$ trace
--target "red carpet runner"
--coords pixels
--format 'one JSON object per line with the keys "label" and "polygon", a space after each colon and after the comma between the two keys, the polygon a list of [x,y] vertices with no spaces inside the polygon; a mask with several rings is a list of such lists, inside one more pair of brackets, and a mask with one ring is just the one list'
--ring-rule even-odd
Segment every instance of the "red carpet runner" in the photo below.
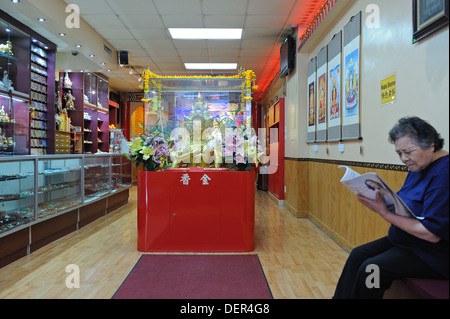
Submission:
{"label": "red carpet runner", "polygon": [[257,255],[143,255],[113,297],[113,299],[271,299],[272,296]]}

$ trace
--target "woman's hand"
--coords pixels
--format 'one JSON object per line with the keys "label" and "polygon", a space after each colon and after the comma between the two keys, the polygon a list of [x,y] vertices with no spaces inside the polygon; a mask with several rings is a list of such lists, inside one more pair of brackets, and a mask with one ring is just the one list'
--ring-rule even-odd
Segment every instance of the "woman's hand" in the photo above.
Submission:
{"label": "woman's hand", "polygon": [[392,214],[388,209],[383,198],[382,194],[378,191],[376,194],[376,199],[372,200],[361,195],[357,195],[358,200],[365,206],[376,213],[378,213],[381,217],[386,218],[384,217],[388,214]]}
{"label": "woman's hand", "polygon": [[420,221],[414,218],[410,218],[398,215],[389,211],[384,201],[382,194],[377,192],[375,201],[360,195],[357,195],[358,200],[364,205],[371,210],[378,214],[389,223],[396,226],[412,235],[422,239],[430,242],[435,243],[439,242],[441,239],[437,236],[432,233],[423,226]]}

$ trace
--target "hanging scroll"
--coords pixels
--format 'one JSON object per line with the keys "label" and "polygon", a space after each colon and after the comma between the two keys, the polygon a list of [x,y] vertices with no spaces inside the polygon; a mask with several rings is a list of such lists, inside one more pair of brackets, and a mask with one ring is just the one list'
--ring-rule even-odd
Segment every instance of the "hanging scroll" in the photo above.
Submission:
{"label": "hanging scroll", "polygon": [[342,32],[338,32],[333,38],[328,45],[328,141],[332,142],[341,140],[341,89],[341,58]]}
{"label": "hanging scroll", "polygon": [[361,23],[361,11],[357,15],[353,16],[344,28],[344,63],[343,76],[344,96],[342,126],[343,124],[342,136],[342,140],[360,139],[360,56],[360,45]]}
{"label": "hanging scroll", "polygon": [[316,142],[326,142],[327,138],[327,47],[323,47],[320,51],[317,57],[317,100],[316,104],[317,106],[317,110],[316,115],[317,121]]}
{"label": "hanging scroll", "polygon": [[316,139],[316,130],[315,109],[316,75],[316,56],[308,63],[308,73],[307,86],[308,84],[307,93],[307,134],[307,143],[314,143]]}

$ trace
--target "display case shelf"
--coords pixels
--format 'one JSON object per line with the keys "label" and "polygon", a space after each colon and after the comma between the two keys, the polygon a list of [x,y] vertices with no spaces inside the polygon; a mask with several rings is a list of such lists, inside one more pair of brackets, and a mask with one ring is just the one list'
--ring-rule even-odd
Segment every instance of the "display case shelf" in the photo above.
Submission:
{"label": "display case shelf", "polygon": [[[86,72],[87,73],[75,72],[61,72],[59,76],[60,84],[61,89],[59,93],[63,101],[62,107],[61,111],[67,113],[73,128],[80,131],[72,131],[72,133],[83,133],[79,138],[79,143],[72,143],[71,150],[72,154],[83,153],[88,154],[101,153],[105,153],[109,151],[109,120],[108,97],[108,81],[97,74]],[[73,99],[73,107],[68,107],[66,104],[68,94],[70,94],[70,99]]]}
{"label": "display case shelf", "polygon": [[0,234],[19,228],[24,225],[31,223],[35,220],[35,180],[36,176],[35,171],[35,160],[31,158],[16,156],[7,161],[0,161]]}
{"label": "display case shelf", "polygon": [[[52,138],[54,130],[54,78],[56,45],[45,39],[32,30],[0,10],[0,42],[2,46],[0,52],[0,105],[10,113],[10,118],[16,120],[14,125],[1,123],[0,119],[0,154],[7,155],[40,155],[54,152],[54,143]],[[13,138],[12,146],[5,150],[3,136],[9,137]],[[5,99],[10,99],[9,103],[5,103]]]}

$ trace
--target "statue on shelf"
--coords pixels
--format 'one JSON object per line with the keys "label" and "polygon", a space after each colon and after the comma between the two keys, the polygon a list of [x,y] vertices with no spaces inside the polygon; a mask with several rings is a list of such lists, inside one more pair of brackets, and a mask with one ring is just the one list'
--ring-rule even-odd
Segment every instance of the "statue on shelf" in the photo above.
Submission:
{"label": "statue on shelf", "polygon": [[72,88],[72,83],[68,74],[68,72],[65,73],[64,82],[64,88]]}
{"label": "statue on shelf", "polygon": [[0,114],[0,122],[10,122],[8,114],[6,113],[4,109],[6,107],[3,105],[1,105]]}
{"label": "statue on shelf", "polygon": [[65,105],[63,110],[62,113],[67,114],[68,110],[69,111],[75,110],[75,104],[74,106],[75,97],[71,94],[71,90],[70,90],[64,94],[64,99]]}
{"label": "statue on shelf", "polygon": [[207,104],[203,102],[203,98],[200,93],[198,93],[195,104],[192,105],[190,115],[184,117],[184,121],[186,125],[189,132],[192,133],[193,129],[194,121],[196,120],[201,122],[201,128],[211,127],[213,123],[213,119],[210,118],[209,110]]}
{"label": "statue on shelf", "polygon": [[7,91],[11,89],[14,90],[14,88],[12,86],[13,82],[9,79],[8,72],[6,69],[3,74],[2,82],[1,80],[0,83],[0,87],[2,87]]}
{"label": "statue on shelf", "polygon": [[6,41],[6,44],[0,44],[0,52],[2,52],[8,55],[13,56],[12,45],[11,41],[7,40],[9,41]]}

